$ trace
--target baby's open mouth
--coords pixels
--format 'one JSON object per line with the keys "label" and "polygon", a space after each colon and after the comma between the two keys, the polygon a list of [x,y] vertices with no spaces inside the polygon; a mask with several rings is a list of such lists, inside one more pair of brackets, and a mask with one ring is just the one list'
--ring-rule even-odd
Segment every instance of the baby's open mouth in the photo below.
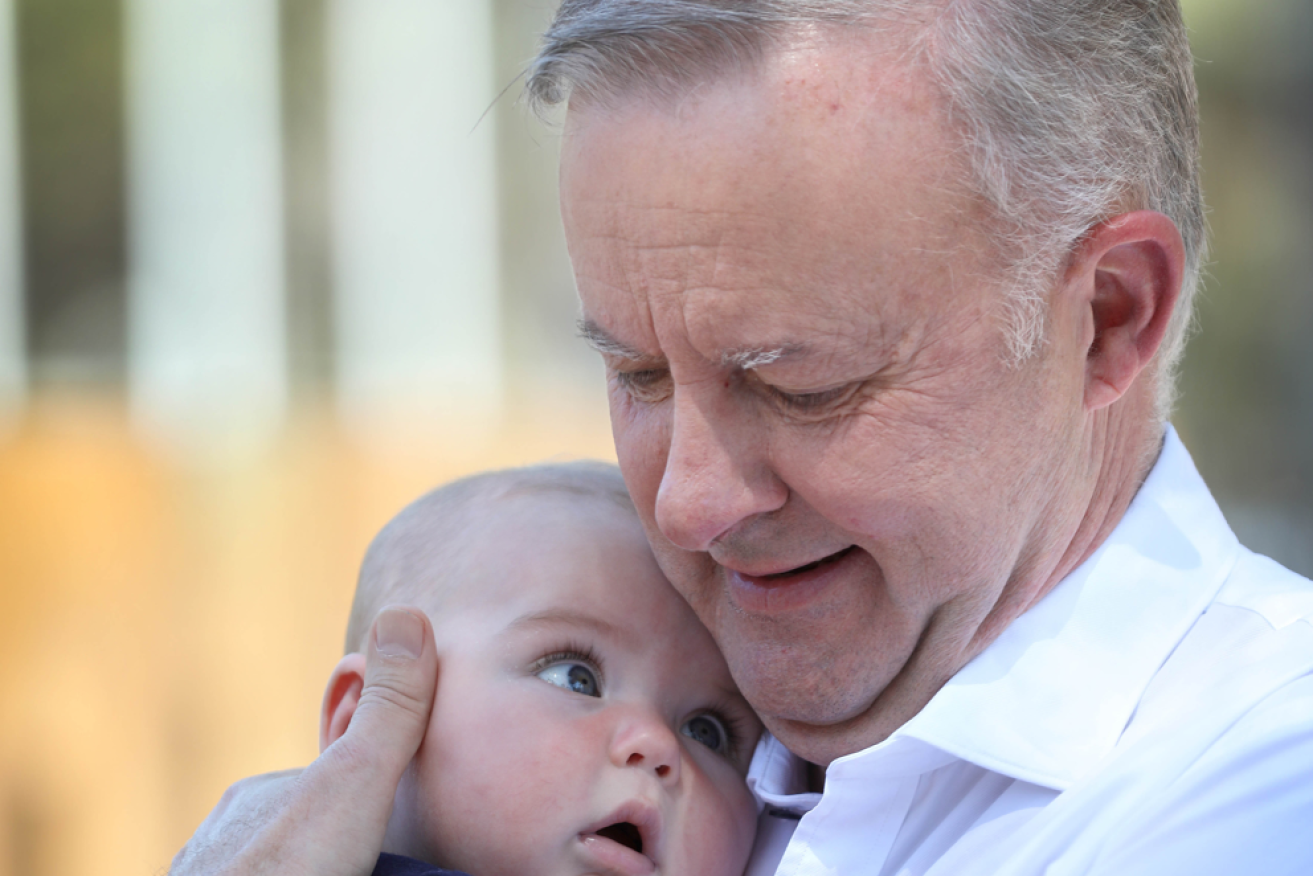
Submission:
{"label": "baby's open mouth", "polygon": [[596,831],[597,835],[611,840],[627,847],[641,854],[643,853],[643,843],[641,833],[635,825],[629,822],[620,822],[606,826]]}

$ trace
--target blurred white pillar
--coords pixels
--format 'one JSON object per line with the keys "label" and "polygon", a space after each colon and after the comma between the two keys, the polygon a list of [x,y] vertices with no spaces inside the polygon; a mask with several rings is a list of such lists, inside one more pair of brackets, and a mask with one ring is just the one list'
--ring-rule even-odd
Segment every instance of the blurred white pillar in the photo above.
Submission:
{"label": "blurred white pillar", "polygon": [[330,98],[338,396],[340,410],[353,431],[385,436],[395,424],[438,426],[466,432],[491,425],[501,411],[501,368],[494,125],[491,113],[484,115],[495,96],[491,0],[330,0]]}
{"label": "blurred white pillar", "polygon": [[17,67],[13,0],[0,0],[0,423],[9,418],[21,407],[26,391],[23,249],[16,71]]}
{"label": "blurred white pillar", "polygon": [[287,392],[278,33],[278,3],[268,0],[127,0],[130,185],[130,389],[137,418],[150,430],[188,445],[246,446],[268,436],[283,416]]}

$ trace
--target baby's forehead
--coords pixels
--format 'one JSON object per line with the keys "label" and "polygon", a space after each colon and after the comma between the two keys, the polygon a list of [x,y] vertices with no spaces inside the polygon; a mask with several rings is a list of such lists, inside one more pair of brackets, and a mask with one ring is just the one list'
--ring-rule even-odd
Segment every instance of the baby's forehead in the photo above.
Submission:
{"label": "baby's forehead", "polygon": [[508,574],[520,571],[535,580],[553,577],[557,571],[572,577],[621,572],[639,562],[646,564],[651,554],[637,516],[595,499],[580,501],[578,497],[542,496],[508,497],[484,509],[482,521],[472,528],[463,551],[468,580],[478,581],[487,578],[479,572],[488,569]]}
{"label": "baby's forehead", "polygon": [[437,550],[423,538],[415,540],[419,549],[410,557],[408,577],[437,591],[444,600],[471,606],[484,601],[504,599],[528,588],[550,585],[565,598],[574,590],[585,591],[606,581],[615,587],[638,572],[655,571],[655,563],[634,510],[604,496],[537,490],[505,493],[468,503],[457,519],[438,536],[444,544]]}
{"label": "baby's forehead", "polygon": [[448,589],[441,618],[435,618],[435,629],[443,639],[462,640],[490,635],[508,643],[543,640],[581,643],[602,642],[647,659],[659,659],[665,654],[696,650],[693,644],[701,628],[689,607],[661,573],[639,528],[601,517],[586,529],[564,527],[561,520],[552,520],[520,540],[503,544],[483,544],[495,550],[471,550],[471,564]]}
{"label": "baby's forehead", "polygon": [[[578,533],[588,533],[584,548],[631,541],[649,553],[635,512],[617,468],[605,463],[582,462],[544,465],[479,474],[447,484],[415,500],[387,524],[371,544],[362,563],[347,633],[347,650],[359,649],[375,613],[388,604],[416,604],[437,619],[453,600],[484,595],[500,579],[517,580],[546,566],[571,560],[560,541],[579,553]],[[594,556],[594,565],[608,565]]]}
{"label": "baby's forehead", "polygon": [[576,489],[562,483],[521,482],[509,479],[478,483],[449,495],[443,489],[408,507],[388,528],[396,530],[385,539],[384,553],[391,554],[414,572],[427,563],[490,562],[502,557],[530,560],[535,549],[542,550],[544,533],[577,528],[591,531],[601,520],[613,525],[597,531],[596,539],[614,538],[617,531],[642,532],[637,516],[626,495],[616,491],[602,492],[582,485]]}
{"label": "baby's forehead", "polygon": [[467,531],[469,555],[485,562],[504,559],[513,562],[536,562],[539,556],[567,546],[576,550],[583,544],[591,543],[600,546],[616,543],[633,544],[636,536],[642,537],[641,524],[631,506],[622,505],[611,497],[551,490],[517,490],[495,496],[468,509],[472,526]]}

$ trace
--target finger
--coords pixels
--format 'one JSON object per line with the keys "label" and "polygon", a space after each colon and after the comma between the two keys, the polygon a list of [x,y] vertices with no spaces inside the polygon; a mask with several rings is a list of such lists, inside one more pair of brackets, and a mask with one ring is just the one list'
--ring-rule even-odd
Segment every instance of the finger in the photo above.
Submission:
{"label": "finger", "polygon": [[338,831],[333,844],[340,850],[350,850],[350,857],[368,858],[368,873],[379,853],[399,781],[423,739],[434,695],[437,672],[436,651],[431,627],[425,614],[417,608],[387,607],[377,617],[367,641],[365,681],[358,706],[345,733],[327,749],[300,777],[305,792],[319,800],[320,808],[315,820],[326,819]]}
{"label": "finger", "polygon": [[349,739],[366,741],[372,769],[384,769],[398,779],[414,755],[426,730],[434,695],[437,665],[432,629],[425,614],[417,608],[394,606],[384,609],[375,620],[366,653],[367,660],[364,686],[359,703],[345,735]]}

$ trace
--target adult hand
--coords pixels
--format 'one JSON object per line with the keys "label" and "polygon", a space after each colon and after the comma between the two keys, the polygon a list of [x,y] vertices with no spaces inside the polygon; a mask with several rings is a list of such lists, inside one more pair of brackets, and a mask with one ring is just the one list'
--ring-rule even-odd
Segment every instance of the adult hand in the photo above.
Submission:
{"label": "adult hand", "polygon": [[173,862],[169,876],[369,876],[381,849],[398,782],[424,737],[438,674],[432,628],[419,609],[390,607],[379,613],[367,641],[365,685],[348,729],[307,768],[252,777],[232,785]]}

